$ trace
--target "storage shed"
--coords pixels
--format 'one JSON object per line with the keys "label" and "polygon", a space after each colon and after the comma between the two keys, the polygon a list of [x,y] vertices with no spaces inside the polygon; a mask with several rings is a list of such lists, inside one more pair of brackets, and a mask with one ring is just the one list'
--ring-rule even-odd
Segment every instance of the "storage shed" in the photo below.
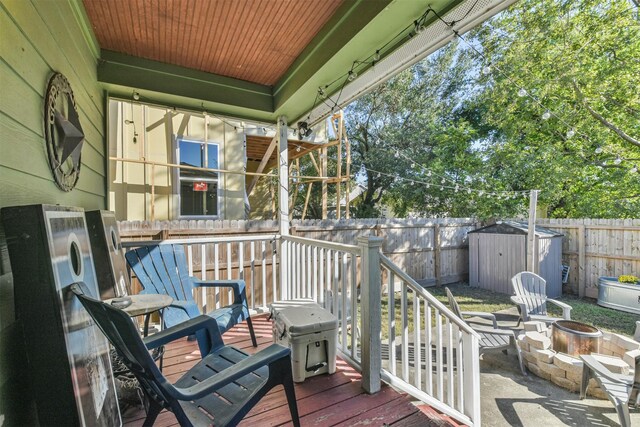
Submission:
{"label": "storage shed", "polygon": [[[526,270],[528,224],[523,222],[504,221],[468,232],[469,244],[469,285],[511,295],[513,294],[511,279],[517,273]],[[546,228],[535,226],[535,245],[534,272],[546,280],[547,295],[552,298],[562,295],[562,234]]]}

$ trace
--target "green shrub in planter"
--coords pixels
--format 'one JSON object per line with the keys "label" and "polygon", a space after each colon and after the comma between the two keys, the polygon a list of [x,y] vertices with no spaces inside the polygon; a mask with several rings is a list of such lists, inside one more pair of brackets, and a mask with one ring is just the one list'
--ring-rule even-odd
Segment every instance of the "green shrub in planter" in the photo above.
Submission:
{"label": "green shrub in planter", "polygon": [[636,284],[640,284],[640,278],[637,277],[632,275],[622,275],[618,277],[618,282],[623,283]]}

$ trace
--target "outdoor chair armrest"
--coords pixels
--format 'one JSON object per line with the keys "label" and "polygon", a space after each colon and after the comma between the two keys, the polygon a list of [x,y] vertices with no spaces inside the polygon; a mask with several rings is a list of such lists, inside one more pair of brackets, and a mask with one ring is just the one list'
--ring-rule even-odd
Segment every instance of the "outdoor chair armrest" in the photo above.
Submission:
{"label": "outdoor chair armrest", "polygon": [[208,394],[213,390],[218,390],[222,387],[244,376],[257,369],[270,364],[290,354],[290,349],[277,344],[273,344],[268,347],[255,354],[250,356],[212,376],[205,380],[190,387],[182,388],[175,387],[176,395],[175,397],[182,400],[195,400]]}
{"label": "outdoor chair armrest", "polygon": [[207,354],[211,351],[212,347],[222,344],[222,340],[217,322],[211,317],[204,315],[199,316],[144,338],[143,342],[148,349],[153,349],[178,339],[196,334],[200,347],[204,344],[206,351],[202,354]]}
{"label": "outdoor chair armrest", "polygon": [[198,280],[197,278],[193,278],[193,283],[194,287],[229,287],[233,289],[234,293],[234,303],[238,304],[246,300],[246,285],[244,280]]}
{"label": "outdoor chair armrest", "polygon": [[517,338],[515,333],[513,330],[507,329],[501,329],[497,328],[499,329],[490,329],[482,330],[478,329],[478,331],[480,331],[491,334],[507,336],[511,336],[515,339]]}
{"label": "outdoor chair armrest", "polygon": [[551,303],[563,309],[563,319],[568,320],[572,319],[571,318],[571,314],[570,313],[572,309],[573,308],[569,305],[565,303],[553,299],[547,298],[547,302]]}
{"label": "outdoor chair armrest", "polygon": [[633,376],[626,376],[622,375],[612,372],[594,357],[590,355],[580,355],[580,357],[583,362],[585,366],[594,371],[599,375],[613,382],[622,384],[631,385],[633,382]]}
{"label": "outdoor chair armrest", "polygon": [[[493,313],[481,312],[465,311],[460,312],[463,316],[478,317],[487,319],[492,321],[494,329],[497,329],[498,327],[495,315]],[[465,319],[465,321],[469,322],[469,319]]]}
{"label": "outdoor chair armrest", "polygon": [[510,297],[511,301],[516,305],[517,305],[523,322],[525,322],[530,320],[526,304],[520,297],[514,295]]}

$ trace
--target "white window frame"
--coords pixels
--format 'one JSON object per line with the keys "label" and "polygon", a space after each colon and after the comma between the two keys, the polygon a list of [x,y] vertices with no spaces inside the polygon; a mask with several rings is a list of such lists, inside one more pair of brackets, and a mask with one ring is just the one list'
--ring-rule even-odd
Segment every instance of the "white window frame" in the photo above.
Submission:
{"label": "white window frame", "polygon": [[[174,176],[174,181],[176,184],[174,188],[177,195],[177,205],[176,210],[178,219],[223,219],[223,193],[222,184],[224,180],[223,174],[219,172],[217,179],[205,178],[198,180],[189,178],[185,179],[180,177],[180,169],[176,168]],[[217,206],[217,215],[183,215],[181,211],[181,185],[183,181],[200,182],[214,182],[217,186],[217,196],[216,200]],[[216,146],[218,155],[218,169],[223,169],[221,151],[222,144],[217,141],[194,138],[186,136],[176,136],[174,139],[176,164],[180,164],[180,143],[185,142],[197,144],[213,145]]]}

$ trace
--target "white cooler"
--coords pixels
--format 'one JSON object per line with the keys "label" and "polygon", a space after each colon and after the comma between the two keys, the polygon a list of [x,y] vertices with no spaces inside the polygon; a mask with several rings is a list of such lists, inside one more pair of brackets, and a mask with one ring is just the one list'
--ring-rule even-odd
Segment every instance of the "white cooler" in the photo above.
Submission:
{"label": "white cooler", "polygon": [[334,374],[336,369],[337,319],[334,315],[318,306],[308,305],[290,307],[279,310],[275,313],[274,332],[274,342],[290,348],[291,350],[293,378],[294,382],[302,382],[308,377],[325,373]]}
{"label": "white cooler", "polygon": [[275,301],[269,305],[270,311],[270,318],[274,318],[278,312],[287,308],[298,307],[319,308],[323,308],[312,299],[293,299],[291,300],[287,300]]}

